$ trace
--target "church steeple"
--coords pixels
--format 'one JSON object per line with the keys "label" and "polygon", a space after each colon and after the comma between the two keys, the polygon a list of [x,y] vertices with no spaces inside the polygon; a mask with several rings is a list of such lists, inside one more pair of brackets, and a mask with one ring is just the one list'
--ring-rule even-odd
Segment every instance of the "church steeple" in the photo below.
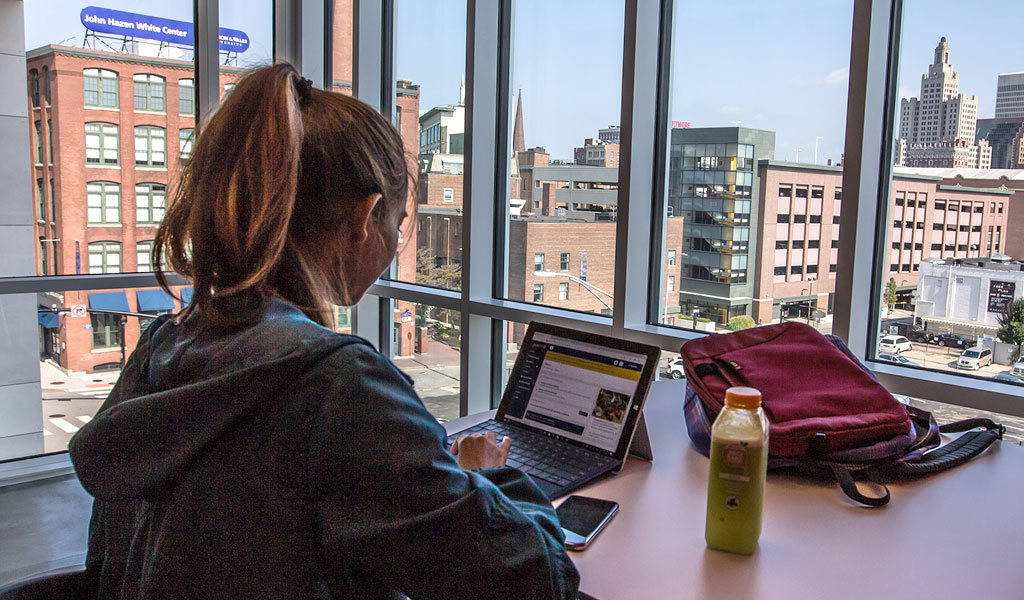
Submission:
{"label": "church steeple", "polygon": [[518,96],[513,134],[512,146],[513,156],[520,152],[526,151],[523,120],[523,114],[522,93],[520,88]]}

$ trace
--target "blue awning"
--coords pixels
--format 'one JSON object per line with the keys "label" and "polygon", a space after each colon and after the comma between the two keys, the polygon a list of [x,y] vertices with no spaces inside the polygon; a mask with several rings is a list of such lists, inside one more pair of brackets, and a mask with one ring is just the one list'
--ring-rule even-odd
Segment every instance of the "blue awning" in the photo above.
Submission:
{"label": "blue awning", "polygon": [[193,287],[182,287],[180,290],[181,300],[182,298],[183,305],[187,305],[191,303],[193,295]]}
{"label": "blue awning", "polygon": [[[38,312],[38,321],[41,326],[50,329],[59,327],[59,315],[54,312]],[[40,307],[42,310],[50,311],[44,307]]]}
{"label": "blue awning", "polygon": [[119,291],[117,292],[93,293],[88,294],[89,307],[93,309],[108,310],[128,312],[130,311],[125,291]]}
{"label": "blue awning", "polygon": [[174,310],[175,307],[174,298],[162,289],[136,290],[139,311],[141,312]]}

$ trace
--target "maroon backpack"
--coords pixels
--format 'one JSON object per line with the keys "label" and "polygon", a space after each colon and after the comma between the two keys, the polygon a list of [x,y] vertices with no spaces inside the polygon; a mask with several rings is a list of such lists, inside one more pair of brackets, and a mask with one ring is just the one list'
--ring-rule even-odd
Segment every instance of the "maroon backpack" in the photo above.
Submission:
{"label": "maroon backpack", "polygon": [[[1003,435],[1004,428],[988,419],[968,419],[939,427],[929,412],[899,403],[837,337],[823,335],[803,323],[787,322],[719,335],[712,335],[688,341],[681,350],[688,382],[684,409],[688,433],[696,448],[705,455],[709,453],[711,424],[724,405],[725,390],[733,386],[751,386],[762,392],[762,404],[770,424],[769,469],[790,469],[838,481],[846,495],[871,507],[884,505],[890,498],[884,480],[921,475],[948,469],[978,455]],[[867,497],[858,490],[854,479],[869,479],[886,489],[881,497]],[[965,432],[969,432],[942,447],[939,433]]]}

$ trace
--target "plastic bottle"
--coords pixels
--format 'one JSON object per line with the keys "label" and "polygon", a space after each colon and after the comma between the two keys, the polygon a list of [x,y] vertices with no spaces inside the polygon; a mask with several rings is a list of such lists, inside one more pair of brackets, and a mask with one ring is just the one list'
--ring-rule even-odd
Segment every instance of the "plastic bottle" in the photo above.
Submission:
{"label": "plastic bottle", "polygon": [[735,387],[727,389],[725,406],[715,420],[711,434],[710,467],[705,536],[707,547],[742,554],[751,554],[756,549],[762,526],[763,499],[767,465],[768,423],[761,405],[761,394],[757,389],[746,387]]}

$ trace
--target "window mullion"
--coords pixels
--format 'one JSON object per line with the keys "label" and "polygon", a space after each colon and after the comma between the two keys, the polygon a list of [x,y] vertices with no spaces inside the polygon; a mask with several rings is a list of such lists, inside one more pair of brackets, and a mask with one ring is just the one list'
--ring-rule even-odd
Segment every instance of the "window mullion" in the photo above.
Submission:
{"label": "window mullion", "polygon": [[220,73],[219,56],[219,0],[195,0],[194,11],[195,43],[194,49],[195,71],[195,101],[198,106],[197,130],[201,122],[205,122],[219,104],[219,77]]}

